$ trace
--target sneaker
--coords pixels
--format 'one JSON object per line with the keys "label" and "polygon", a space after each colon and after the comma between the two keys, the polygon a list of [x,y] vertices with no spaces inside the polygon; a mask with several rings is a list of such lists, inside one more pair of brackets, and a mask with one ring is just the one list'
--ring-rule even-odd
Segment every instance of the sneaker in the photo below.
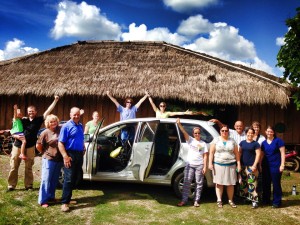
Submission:
{"label": "sneaker", "polygon": [[256,202],[252,202],[252,209],[254,209],[258,208],[258,204]]}
{"label": "sneaker", "polygon": [[15,189],[15,188],[11,186],[9,186],[7,190],[8,192],[16,190]]}
{"label": "sneaker", "polygon": [[198,202],[196,200],[194,203],[194,207],[199,207],[200,206]]}
{"label": "sneaker", "polygon": [[273,203],[272,208],[279,208],[281,206],[274,204]]}
{"label": "sneaker", "polygon": [[61,210],[62,212],[66,212],[70,211],[70,209],[68,205],[69,204],[64,204],[61,206]]}

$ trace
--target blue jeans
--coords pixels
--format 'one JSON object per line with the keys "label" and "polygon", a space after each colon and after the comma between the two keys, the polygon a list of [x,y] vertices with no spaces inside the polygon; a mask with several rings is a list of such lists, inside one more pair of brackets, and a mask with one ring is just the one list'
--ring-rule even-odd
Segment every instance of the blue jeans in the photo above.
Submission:
{"label": "blue jeans", "polygon": [[63,163],[62,162],[58,162],[44,158],[42,160],[42,174],[40,187],[39,192],[38,203],[41,204],[47,203],[50,200],[55,199],[55,193],[61,169],[63,165]]}
{"label": "blue jeans", "polygon": [[75,188],[76,182],[78,179],[78,174],[82,174],[79,172],[82,170],[83,158],[83,152],[81,151],[73,151],[69,150],[71,151],[67,151],[68,155],[72,158],[71,165],[69,168],[64,167],[64,182],[63,186],[62,201],[60,201],[64,204],[69,204],[71,200],[72,194],[73,189]]}

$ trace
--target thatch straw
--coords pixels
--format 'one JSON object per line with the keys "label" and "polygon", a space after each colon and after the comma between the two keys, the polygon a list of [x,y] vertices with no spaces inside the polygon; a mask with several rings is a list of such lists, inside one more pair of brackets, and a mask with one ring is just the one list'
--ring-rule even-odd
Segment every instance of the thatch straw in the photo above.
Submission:
{"label": "thatch straw", "polygon": [[109,89],[115,97],[131,96],[136,97],[143,95],[146,88],[153,96],[167,99],[175,99],[195,103],[205,103],[228,104],[234,105],[243,104],[251,105],[256,104],[274,104],[284,106],[288,105],[290,92],[289,85],[280,82],[278,78],[269,74],[243,66],[235,64],[206,55],[162,42],[135,42],[91,41],[87,42],[81,42],[10,60],[0,63],[0,95],[17,95],[34,94],[40,96],[66,95],[95,96],[104,96]]}

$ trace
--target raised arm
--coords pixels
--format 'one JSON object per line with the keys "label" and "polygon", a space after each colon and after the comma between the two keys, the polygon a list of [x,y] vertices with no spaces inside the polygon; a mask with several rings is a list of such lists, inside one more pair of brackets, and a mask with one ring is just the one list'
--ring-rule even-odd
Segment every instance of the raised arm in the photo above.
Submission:
{"label": "raised arm", "polygon": [[145,100],[149,95],[149,94],[146,90],[145,92],[145,96],[139,100],[139,102],[134,106],[137,108],[141,107],[140,106]]}
{"label": "raised arm", "polygon": [[118,108],[120,104],[118,102],[110,93],[109,91],[105,92],[107,93],[107,95],[110,99],[116,106]]}
{"label": "raised arm", "polygon": [[16,119],[17,117],[17,113],[18,107],[16,103],[13,107],[13,112],[14,110],[13,114],[13,118]]}
{"label": "raised arm", "polygon": [[182,112],[170,112],[169,114],[170,116],[183,115],[192,115],[192,111],[186,110],[188,111]]}
{"label": "raised arm", "polygon": [[155,113],[157,111],[158,109],[154,103],[151,97],[152,96],[148,96],[149,101]]}
{"label": "raised arm", "polygon": [[186,132],[184,128],[180,122],[180,120],[181,119],[177,118],[176,123],[177,123],[179,128],[183,134],[186,141],[190,140],[189,139],[189,136],[187,132]]}
{"label": "raised arm", "polygon": [[52,103],[44,113],[43,116],[45,120],[48,115],[49,115],[56,105],[59,99],[59,96],[55,96],[54,99],[54,101]]}
{"label": "raised arm", "polygon": [[214,119],[212,119],[208,121],[215,123],[221,128],[223,126],[222,122],[218,121],[220,120]]}

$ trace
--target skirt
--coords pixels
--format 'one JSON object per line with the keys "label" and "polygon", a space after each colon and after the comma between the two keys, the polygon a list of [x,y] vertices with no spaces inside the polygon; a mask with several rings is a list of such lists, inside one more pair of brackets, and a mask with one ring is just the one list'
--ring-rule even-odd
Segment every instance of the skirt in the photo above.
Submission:
{"label": "skirt", "polygon": [[219,164],[214,164],[213,178],[213,182],[216,184],[223,185],[236,185],[237,181],[237,178],[236,165],[225,166],[217,165]]}

